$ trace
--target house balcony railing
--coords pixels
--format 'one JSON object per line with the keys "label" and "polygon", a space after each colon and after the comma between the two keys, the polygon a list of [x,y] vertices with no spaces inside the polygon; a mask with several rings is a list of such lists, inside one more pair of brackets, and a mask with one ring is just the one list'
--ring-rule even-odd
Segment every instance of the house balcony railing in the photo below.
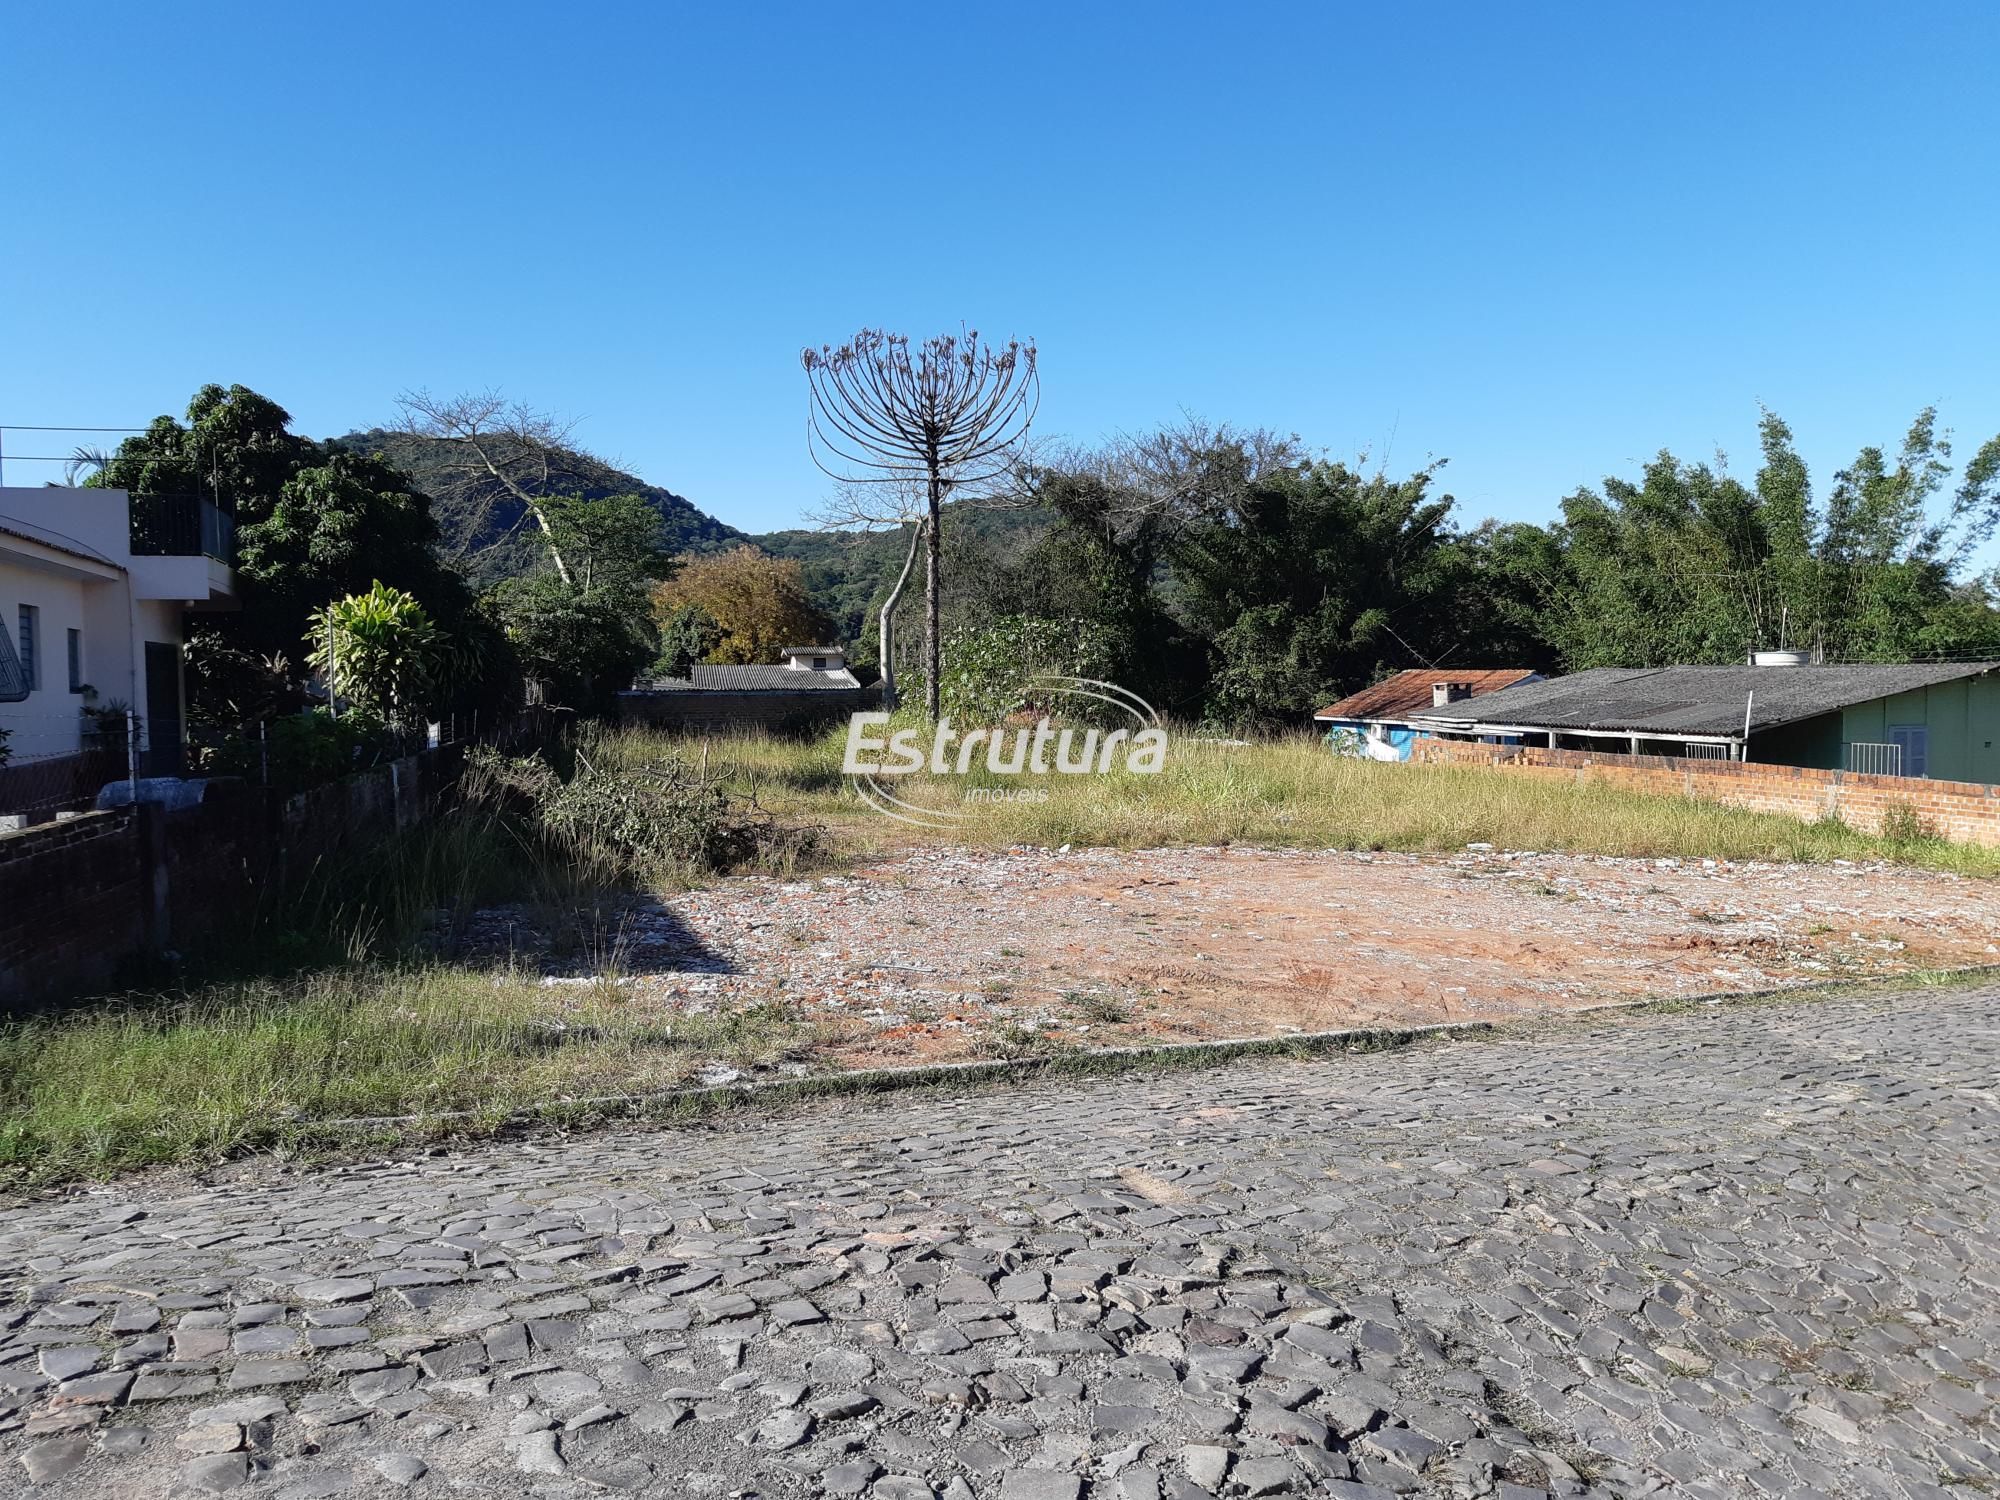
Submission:
{"label": "house balcony railing", "polygon": [[205,556],[229,566],[235,565],[235,518],[209,500],[193,495],[134,495],[130,502],[130,543],[133,556],[176,557]]}

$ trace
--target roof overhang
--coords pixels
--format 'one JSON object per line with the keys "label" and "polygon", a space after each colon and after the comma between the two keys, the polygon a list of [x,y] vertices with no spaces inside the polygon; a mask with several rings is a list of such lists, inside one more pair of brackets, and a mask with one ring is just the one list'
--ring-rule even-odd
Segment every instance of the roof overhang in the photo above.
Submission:
{"label": "roof overhang", "polygon": [[69,547],[17,529],[0,519],[0,557],[14,565],[83,582],[117,581],[126,575],[120,564],[82,549]]}
{"label": "roof overhang", "polygon": [[1610,739],[1629,742],[1635,739],[1677,743],[1735,745],[1743,743],[1744,735],[1690,732],[1654,729],[1598,728],[1576,728],[1567,726],[1455,720],[1429,720],[1413,718],[1408,722],[1413,729],[1436,734],[1523,736],[1531,735]]}

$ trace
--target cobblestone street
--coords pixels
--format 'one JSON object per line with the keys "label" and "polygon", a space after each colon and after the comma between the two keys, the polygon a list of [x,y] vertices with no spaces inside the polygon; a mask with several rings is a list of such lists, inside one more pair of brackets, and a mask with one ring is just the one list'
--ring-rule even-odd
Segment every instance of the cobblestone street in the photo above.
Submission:
{"label": "cobblestone street", "polygon": [[2000,1486],[2000,990],[1961,987],[1557,1023],[1399,1052],[884,1098],[702,1127],[518,1140],[391,1164],[297,1173],[254,1167],[213,1186],[122,1184],[8,1210],[0,1242],[0,1491],[88,1496],[468,1494],[1175,1500],[1214,1495],[1972,1496]]}

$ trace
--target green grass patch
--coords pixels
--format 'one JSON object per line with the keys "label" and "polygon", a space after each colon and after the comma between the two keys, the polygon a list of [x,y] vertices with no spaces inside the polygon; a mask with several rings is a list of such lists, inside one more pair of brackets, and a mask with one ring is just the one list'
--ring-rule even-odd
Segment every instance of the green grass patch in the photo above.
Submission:
{"label": "green grass patch", "polygon": [[[2000,874],[2000,850],[1945,841],[1911,821],[1876,837],[1836,820],[1809,822],[1686,798],[1642,795],[1591,781],[1530,777],[1482,767],[1391,765],[1334,756],[1316,736],[1301,735],[1241,745],[1201,739],[1193,730],[1174,733],[1162,773],[1016,778],[919,774],[895,779],[897,795],[964,814],[953,831],[928,833],[883,820],[854,797],[840,771],[844,730],[805,740],[748,732],[675,740],[735,791],[775,813],[824,821],[863,843],[928,838],[988,847],[1086,845],[1132,848],[1248,844],[1298,848],[1425,852],[1460,850],[1476,841],[1516,850],[1557,850],[1592,854],[1816,863],[1880,860],[1983,877]],[[963,802],[965,790],[1027,784],[1048,792],[1043,802]],[[642,760],[666,738],[657,731],[628,730],[603,742],[616,754]]]}
{"label": "green grass patch", "polygon": [[470,1110],[477,1119],[452,1123],[454,1133],[494,1126],[518,1109],[607,1094],[667,1089],[686,1083],[709,1059],[756,1068],[811,1049],[815,1033],[793,1014],[771,1007],[704,1017],[635,1012],[615,984],[544,986],[516,975],[435,966],[349,969],[216,986],[182,998],[139,997],[0,1027],[0,1176],[28,1185],[165,1163],[213,1161],[247,1151],[304,1143],[326,1121],[366,1117],[419,1117],[387,1132],[405,1142],[431,1135],[424,1118]]}

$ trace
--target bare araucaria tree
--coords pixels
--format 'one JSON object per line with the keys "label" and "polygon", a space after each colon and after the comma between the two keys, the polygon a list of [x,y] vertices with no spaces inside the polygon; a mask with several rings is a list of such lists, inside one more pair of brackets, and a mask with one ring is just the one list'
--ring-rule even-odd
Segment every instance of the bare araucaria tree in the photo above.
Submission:
{"label": "bare araucaria tree", "polygon": [[1011,341],[999,347],[982,341],[977,331],[935,337],[913,348],[907,337],[869,328],[841,346],[801,351],[810,389],[809,442],[816,462],[832,477],[852,484],[923,485],[925,512],[920,529],[926,552],[926,709],[933,719],[938,716],[940,683],[941,507],[951,490],[976,487],[1004,476],[1034,416],[1039,395],[1035,345]]}
{"label": "bare araucaria tree", "polygon": [[575,446],[571,424],[489,391],[446,398],[415,390],[399,398],[402,419],[397,430],[407,436],[440,443],[451,457],[452,486],[466,495],[490,503],[490,497],[512,498],[531,516],[547,540],[552,563],[565,585],[572,581],[568,563],[555,544],[544,500],[576,488],[582,471],[602,464]]}

